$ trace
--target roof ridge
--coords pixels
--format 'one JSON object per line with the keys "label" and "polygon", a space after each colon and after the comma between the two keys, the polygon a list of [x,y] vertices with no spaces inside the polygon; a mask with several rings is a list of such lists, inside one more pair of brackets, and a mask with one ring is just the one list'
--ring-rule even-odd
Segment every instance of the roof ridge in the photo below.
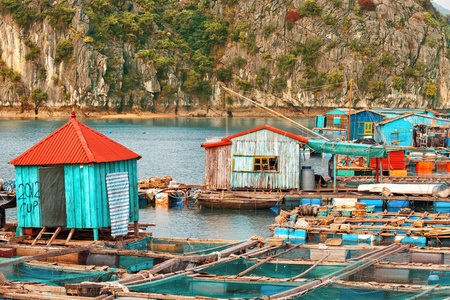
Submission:
{"label": "roof ridge", "polygon": [[73,119],[70,121],[74,127],[75,132],[77,135],[81,144],[81,145],[85,150],[89,161],[91,162],[95,161],[95,158],[88,146],[87,142],[84,137],[83,133],[81,131],[80,124],[82,124],[82,123],[75,119]]}

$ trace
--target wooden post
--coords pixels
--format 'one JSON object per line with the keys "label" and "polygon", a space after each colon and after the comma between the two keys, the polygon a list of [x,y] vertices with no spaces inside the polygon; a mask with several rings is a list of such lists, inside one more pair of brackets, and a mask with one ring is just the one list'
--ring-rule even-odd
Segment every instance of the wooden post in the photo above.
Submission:
{"label": "wooden post", "polygon": [[335,193],[337,188],[336,185],[336,172],[337,174],[336,170],[337,164],[336,154],[333,154],[333,162],[334,160],[333,167],[333,185],[334,191]]}
{"label": "wooden post", "polygon": [[380,159],[380,181],[382,184],[383,180],[383,170],[382,159]]}
{"label": "wooden post", "polygon": [[348,132],[347,141],[349,141],[350,137],[350,128],[351,114],[351,110],[352,94],[353,78],[351,78],[350,83],[350,93],[349,108],[349,112],[347,128],[348,126]]}
{"label": "wooden post", "polygon": [[138,221],[134,221],[134,234],[135,236],[139,236],[139,223]]}
{"label": "wooden post", "polygon": [[377,156],[376,161],[376,183],[379,183],[379,159]]}

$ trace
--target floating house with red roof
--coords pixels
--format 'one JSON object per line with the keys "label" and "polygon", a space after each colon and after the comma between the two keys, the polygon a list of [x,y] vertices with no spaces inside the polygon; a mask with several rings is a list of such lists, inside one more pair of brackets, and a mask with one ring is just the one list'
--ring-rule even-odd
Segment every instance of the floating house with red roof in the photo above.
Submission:
{"label": "floating house with red roof", "polygon": [[18,230],[19,235],[27,228],[37,228],[41,229],[58,228],[57,232],[63,228],[78,229],[92,229],[95,241],[99,236],[99,229],[111,227],[111,232],[118,224],[118,218],[122,217],[122,226],[128,226],[128,222],[137,222],[139,218],[137,167],[137,161],[141,156],[77,120],[73,111],[71,120],[10,162],[15,168]]}
{"label": "floating house with red roof", "polygon": [[205,150],[205,184],[208,189],[215,190],[223,190],[243,188],[262,189],[299,189],[301,185],[301,146],[309,142],[306,138],[266,125],[223,138],[219,140],[210,140],[201,145]]}

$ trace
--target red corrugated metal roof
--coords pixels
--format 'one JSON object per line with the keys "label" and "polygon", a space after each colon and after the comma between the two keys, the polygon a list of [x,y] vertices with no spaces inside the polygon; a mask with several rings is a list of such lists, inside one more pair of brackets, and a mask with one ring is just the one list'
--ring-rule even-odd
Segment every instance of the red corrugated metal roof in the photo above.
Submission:
{"label": "red corrugated metal roof", "polygon": [[127,148],[104,135],[96,131],[73,118],[64,125],[36,144],[21,155],[9,162],[13,165],[44,165],[67,164],[76,164],[108,162],[126,160],[142,157]]}
{"label": "red corrugated metal roof", "polygon": [[233,135],[223,138],[222,138],[220,142],[204,143],[200,145],[203,147],[212,147],[231,144],[231,139],[244,135],[264,129],[272,131],[282,135],[284,135],[302,142],[306,144],[309,140],[301,136],[297,135],[266,125],[265,125],[250,130]]}

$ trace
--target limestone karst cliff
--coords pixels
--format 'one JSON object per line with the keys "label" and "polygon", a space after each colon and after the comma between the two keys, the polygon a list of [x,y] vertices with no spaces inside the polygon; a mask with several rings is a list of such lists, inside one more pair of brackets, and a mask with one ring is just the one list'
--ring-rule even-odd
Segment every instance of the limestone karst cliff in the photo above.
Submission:
{"label": "limestone karst cliff", "polygon": [[268,106],[298,111],[304,108],[348,106],[350,82],[353,77],[353,103],[356,108],[369,106],[449,108],[450,102],[450,33],[448,21],[433,9],[429,0],[275,0],[268,1],[236,0],[161,0],[109,1],[105,0],[49,2],[45,0],[26,2],[18,0],[1,0],[0,41],[1,60],[0,105],[21,107],[25,109],[66,106],[109,108],[120,111],[136,109],[158,112],[184,113],[197,109],[238,109],[251,104],[222,91],[221,83]]}

